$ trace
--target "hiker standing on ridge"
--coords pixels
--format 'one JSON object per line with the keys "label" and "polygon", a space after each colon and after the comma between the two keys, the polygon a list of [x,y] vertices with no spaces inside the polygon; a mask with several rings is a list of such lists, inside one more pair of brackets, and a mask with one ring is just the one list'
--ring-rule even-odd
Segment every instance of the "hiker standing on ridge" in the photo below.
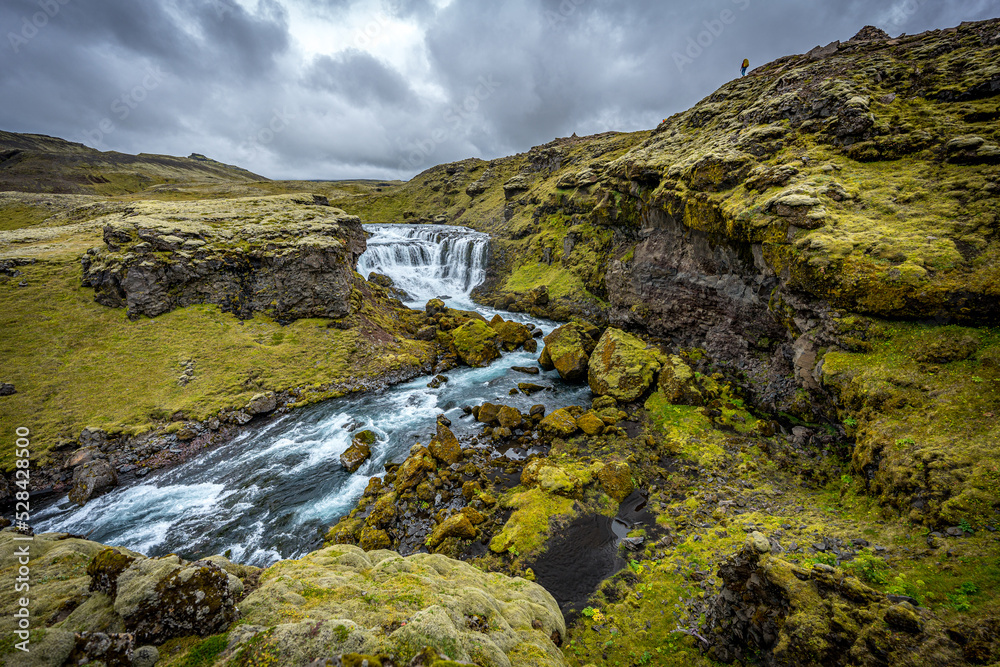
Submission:
{"label": "hiker standing on ridge", "polygon": [[745,58],[742,63],[741,73],[741,77],[746,75],[746,71],[749,66],[749,60]]}

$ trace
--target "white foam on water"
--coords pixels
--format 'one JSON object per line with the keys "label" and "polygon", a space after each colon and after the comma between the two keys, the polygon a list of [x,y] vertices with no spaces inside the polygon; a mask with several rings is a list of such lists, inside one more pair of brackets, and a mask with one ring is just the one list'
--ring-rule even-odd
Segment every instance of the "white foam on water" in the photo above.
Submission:
{"label": "white foam on water", "polygon": [[300,524],[317,519],[328,522],[352,509],[359,498],[361,498],[371,476],[358,473],[352,475],[344,486],[327,495],[299,508],[296,513],[296,522]]}

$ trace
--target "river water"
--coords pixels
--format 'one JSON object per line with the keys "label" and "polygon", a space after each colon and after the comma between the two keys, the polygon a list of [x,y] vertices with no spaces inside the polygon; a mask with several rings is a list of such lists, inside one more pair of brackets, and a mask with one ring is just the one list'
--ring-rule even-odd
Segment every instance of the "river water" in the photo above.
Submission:
{"label": "river water", "polygon": [[[118,488],[78,508],[63,497],[35,514],[37,532],[61,531],[82,534],[97,542],[126,547],[151,556],[175,553],[189,559],[230,551],[232,560],[263,567],[283,558],[297,558],[320,545],[322,531],[355,506],[371,476],[384,474],[384,463],[403,460],[414,442],[427,443],[434,430],[436,415],[444,413],[451,419],[457,436],[478,429],[460,408],[488,401],[506,403],[526,412],[532,404],[541,403],[549,410],[588,401],[590,391],[584,386],[563,385],[555,371],[528,376],[510,370],[512,366],[536,366],[537,355],[521,351],[506,354],[486,369],[457,368],[447,373],[450,381],[435,390],[427,388],[428,376],[380,392],[331,400],[278,417],[178,466],[157,471],[131,486]],[[368,225],[368,249],[358,261],[359,272],[366,277],[371,270],[388,275],[412,297],[406,304],[419,309],[432,297],[448,297],[450,307],[477,310],[489,319],[496,312],[475,306],[468,295],[484,279],[489,236],[464,228],[433,225]],[[369,460],[353,475],[344,471],[338,460],[352,440],[348,426],[371,429],[380,436]],[[510,395],[509,390],[525,380],[552,387],[531,397]],[[511,313],[501,313],[505,318],[534,323],[547,332],[556,324]]]}

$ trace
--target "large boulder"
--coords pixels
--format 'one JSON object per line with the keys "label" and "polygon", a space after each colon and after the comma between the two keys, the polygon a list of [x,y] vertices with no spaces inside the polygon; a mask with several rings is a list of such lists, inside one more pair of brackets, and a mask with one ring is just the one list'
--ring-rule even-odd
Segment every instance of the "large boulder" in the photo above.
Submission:
{"label": "large boulder", "polygon": [[428,445],[428,449],[435,458],[449,465],[460,461],[462,456],[461,446],[458,440],[450,428],[439,422],[437,425],[437,432]]}
{"label": "large boulder", "polygon": [[[558,667],[567,663],[551,638],[565,637],[565,624],[556,602],[544,588],[526,580],[482,571],[468,564],[436,554],[417,554],[403,558],[396,552],[381,550],[366,552],[349,545],[333,545],[295,560],[280,561],[263,573],[260,587],[239,604],[245,622],[230,632],[229,639],[249,664],[305,665],[317,656],[345,653],[393,656],[393,664],[406,665],[429,646],[453,662],[518,667]],[[464,514],[456,514],[450,527],[468,535],[473,527]],[[322,595],[303,596],[318,590]]]}
{"label": "large boulder", "polygon": [[264,414],[275,410],[277,406],[277,399],[273,391],[256,394],[248,403],[244,409],[251,415]]}
{"label": "large boulder", "polygon": [[710,378],[698,376],[684,360],[675,355],[669,355],[664,362],[658,378],[658,385],[669,403],[677,405],[700,406],[714,398],[719,394],[719,388],[716,382]]}
{"label": "large boulder", "polygon": [[367,444],[354,440],[345,452],[341,454],[340,459],[341,464],[348,472],[352,473],[359,469],[362,464],[371,456],[371,449]]}
{"label": "large boulder", "polygon": [[102,494],[117,486],[118,482],[117,472],[111,463],[103,459],[97,459],[81,464],[75,468],[73,476],[73,485],[69,493],[69,500],[82,506],[89,500]]}
{"label": "large boulder", "polygon": [[598,330],[588,323],[572,322],[554,330],[544,338],[545,346],[539,360],[543,368],[557,370],[562,378],[567,381],[582,381],[586,379],[589,359],[596,345]]}
{"label": "large boulder", "polygon": [[456,351],[460,359],[467,365],[473,367],[484,367],[501,356],[497,346],[499,337],[496,331],[483,321],[477,320],[472,320],[453,330],[453,339]]}
{"label": "large boulder", "polygon": [[498,315],[490,322],[490,326],[497,332],[501,345],[505,351],[513,351],[522,346],[527,342],[533,340],[531,331],[523,324],[512,321],[505,321]]}
{"label": "large boulder", "polygon": [[544,417],[538,425],[544,431],[556,436],[569,436],[576,432],[579,428],[576,420],[570,412],[566,408],[561,408]]}
{"label": "large boulder", "polygon": [[161,558],[138,559],[117,577],[117,593],[114,599],[114,610],[123,618],[127,630],[134,634],[138,642],[160,644],[172,638],[194,635],[208,636],[222,631],[239,618],[236,602],[243,591],[243,585],[239,578],[227,572],[215,562],[205,561],[185,562],[174,554]]}
{"label": "large boulder", "polygon": [[588,381],[592,392],[600,396],[608,395],[622,402],[634,401],[641,397],[651,385],[661,367],[660,354],[657,350],[649,348],[641,339],[618,329],[609,328],[602,335],[589,361],[588,368]]}

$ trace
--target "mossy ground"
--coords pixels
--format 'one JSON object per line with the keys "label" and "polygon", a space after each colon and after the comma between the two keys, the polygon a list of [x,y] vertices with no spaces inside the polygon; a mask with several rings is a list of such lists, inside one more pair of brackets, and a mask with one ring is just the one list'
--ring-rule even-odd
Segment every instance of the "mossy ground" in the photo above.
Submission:
{"label": "mossy ground", "polygon": [[840,394],[842,419],[848,422],[858,441],[853,454],[854,474],[867,479],[870,491],[886,505],[896,508],[903,518],[936,526],[952,526],[964,521],[975,528],[1000,527],[1000,473],[996,461],[1000,430],[1000,338],[996,329],[895,323],[878,324],[879,334],[868,352],[831,352],[824,357],[824,382]]}
{"label": "mossy ground", "polygon": [[1000,606],[994,599],[1000,590],[1000,542],[991,531],[977,532],[963,538],[950,538],[940,547],[928,548],[926,528],[887,518],[883,507],[865,493],[859,481],[831,466],[825,486],[815,487],[792,471],[776,466],[768,450],[776,444],[774,439],[737,437],[696,417],[697,407],[666,411],[654,400],[646,405],[656,417],[655,435],[663,452],[679,449],[673,474],[648,468],[658,489],[650,495],[648,506],[670,540],[648,540],[643,551],[623,556],[631,560],[628,568],[604,583],[583,613],[571,626],[562,651],[571,665],[705,665],[716,664],[702,655],[692,631],[705,636],[697,609],[717,588],[716,571],[721,560],[737,551],[752,530],[776,537],[785,550],[797,543],[800,549],[780,556],[808,567],[813,563],[838,564],[834,553],[813,549],[813,545],[834,537],[849,545],[853,539],[866,539],[873,548],[855,548],[854,556],[839,565],[881,591],[913,596],[949,623],[995,614]]}

